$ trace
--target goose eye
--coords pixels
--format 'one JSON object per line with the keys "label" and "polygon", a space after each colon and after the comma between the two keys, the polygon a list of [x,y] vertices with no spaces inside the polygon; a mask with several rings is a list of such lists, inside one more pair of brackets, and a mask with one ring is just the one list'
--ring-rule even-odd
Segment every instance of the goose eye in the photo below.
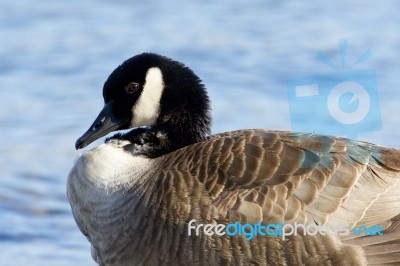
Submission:
{"label": "goose eye", "polygon": [[126,87],[125,85],[125,92],[129,94],[133,94],[135,92],[139,89],[139,84],[135,82],[133,82],[129,83]]}

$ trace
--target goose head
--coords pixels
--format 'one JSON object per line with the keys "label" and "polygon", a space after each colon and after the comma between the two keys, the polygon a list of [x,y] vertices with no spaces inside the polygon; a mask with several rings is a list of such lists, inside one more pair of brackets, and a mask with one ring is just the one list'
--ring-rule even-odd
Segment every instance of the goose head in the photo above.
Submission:
{"label": "goose head", "polygon": [[192,70],[181,63],[153,53],[144,53],[135,56],[125,61],[112,72],[106,81],[103,88],[104,107],[87,131],[77,140],[75,145],[76,149],[81,149],[98,139],[113,131],[148,126],[152,132],[162,131],[167,135],[171,143],[177,143],[176,148],[184,146],[203,140],[210,131],[211,122],[209,98],[201,81]]}

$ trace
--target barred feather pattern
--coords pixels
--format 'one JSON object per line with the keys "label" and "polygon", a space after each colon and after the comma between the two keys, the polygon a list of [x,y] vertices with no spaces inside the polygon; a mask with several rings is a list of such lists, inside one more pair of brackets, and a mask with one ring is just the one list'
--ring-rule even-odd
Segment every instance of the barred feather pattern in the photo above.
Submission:
{"label": "barred feather pattern", "polygon": [[[241,130],[210,136],[207,140],[180,149],[155,159],[133,156],[122,149],[124,142],[113,141],[85,153],[77,160],[68,177],[67,190],[73,213],[78,226],[92,244],[92,256],[99,265],[358,265],[392,263],[399,262],[400,242],[400,219],[396,217],[400,212],[400,151],[367,143],[338,138],[308,134],[261,130]],[[385,229],[383,237],[341,237],[330,235],[291,236],[284,240],[280,237],[255,236],[250,242],[243,236],[193,235],[189,235],[188,224],[194,218],[198,224],[259,223],[295,223],[323,225],[330,224],[347,224],[351,227],[363,225],[382,225]],[[118,150],[121,156],[111,158],[110,149]]]}

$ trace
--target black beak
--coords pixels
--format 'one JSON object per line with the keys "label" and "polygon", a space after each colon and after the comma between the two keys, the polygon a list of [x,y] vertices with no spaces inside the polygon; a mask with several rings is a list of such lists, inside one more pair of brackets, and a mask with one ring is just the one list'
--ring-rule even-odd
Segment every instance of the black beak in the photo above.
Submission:
{"label": "black beak", "polygon": [[110,132],[120,129],[123,127],[126,121],[124,120],[115,118],[112,112],[111,107],[111,103],[107,103],[103,108],[89,129],[76,141],[75,146],[77,150],[85,147],[94,141],[107,134]]}

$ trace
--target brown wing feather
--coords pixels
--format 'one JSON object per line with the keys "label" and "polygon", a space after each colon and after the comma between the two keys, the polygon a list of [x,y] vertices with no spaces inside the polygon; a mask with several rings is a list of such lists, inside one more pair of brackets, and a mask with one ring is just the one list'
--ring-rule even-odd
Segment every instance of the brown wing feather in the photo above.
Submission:
{"label": "brown wing feather", "polygon": [[[400,151],[382,147],[367,143],[350,141],[346,139],[308,134],[259,130],[242,130],[215,135],[205,142],[177,151],[183,160],[185,156],[189,156],[190,162],[186,169],[203,184],[221,220],[236,221],[243,223],[276,223],[280,221],[286,223],[347,224],[351,227],[364,225],[368,226],[381,224],[386,229],[384,238],[358,237],[342,241],[342,251],[335,251],[338,246],[326,240],[315,245],[305,239],[297,239],[297,244],[306,247],[306,251],[299,249],[297,253],[301,258],[305,254],[311,254],[309,249],[328,249],[333,260],[343,258],[349,259],[354,258],[361,264],[363,260],[358,251],[350,246],[363,246],[368,263],[385,263],[400,262],[399,252],[400,234],[398,228],[400,223],[394,217],[400,213]],[[291,256],[297,252],[286,255],[287,261],[291,261]],[[316,250],[313,257],[318,257]]]}
{"label": "brown wing feather", "polygon": [[[279,221],[323,224],[330,223],[347,223],[352,226],[364,218],[372,224],[379,224],[400,213],[400,204],[393,203],[394,197],[386,197],[387,201],[393,199],[389,209],[383,209],[379,197],[385,192],[396,185],[400,178],[400,151],[361,142],[354,142],[346,139],[307,134],[260,130],[242,130],[215,135],[205,142],[193,145],[188,149],[182,149],[176,153],[190,157],[189,171],[203,183],[221,217],[242,222],[275,222]],[[368,211],[371,205],[373,209],[380,208],[380,216]]]}

